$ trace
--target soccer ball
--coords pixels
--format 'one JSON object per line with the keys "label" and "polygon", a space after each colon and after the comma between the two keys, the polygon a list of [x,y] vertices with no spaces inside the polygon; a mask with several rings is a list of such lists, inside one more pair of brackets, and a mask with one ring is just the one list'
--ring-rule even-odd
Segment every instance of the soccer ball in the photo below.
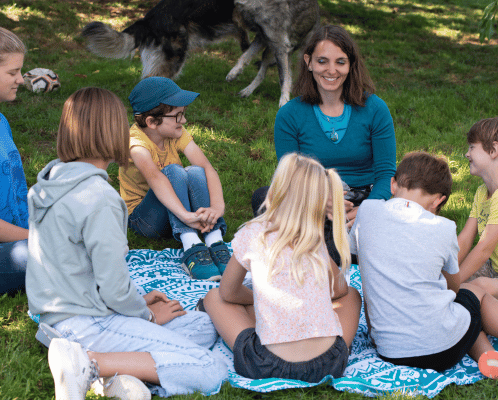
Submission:
{"label": "soccer ball", "polygon": [[24,83],[26,87],[30,90],[34,92],[48,92],[59,89],[61,85],[58,75],[50,69],[42,68],[36,68],[29,71],[23,75]]}

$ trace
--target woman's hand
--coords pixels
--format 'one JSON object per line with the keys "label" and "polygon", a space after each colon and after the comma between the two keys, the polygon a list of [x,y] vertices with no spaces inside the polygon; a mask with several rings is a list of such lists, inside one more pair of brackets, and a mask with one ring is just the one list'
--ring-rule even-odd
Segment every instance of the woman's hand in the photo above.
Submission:
{"label": "woman's hand", "polygon": [[351,201],[345,200],[344,199],[345,209],[346,214],[350,212],[354,207],[354,205]]}
{"label": "woman's hand", "polygon": [[[349,231],[352,226],[356,217],[358,206],[355,207],[352,201],[344,200],[345,211],[346,217],[346,225]],[[327,217],[331,222],[333,219],[333,202],[332,197],[329,197],[326,206],[326,213]]]}
{"label": "woman's hand", "polygon": [[346,213],[346,224],[348,231],[352,227],[357,214],[358,208],[358,206],[354,206],[356,207],[352,207],[350,211]]}
{"label": "woman's hand", "polygon": [[177,317],[181,316],[186,314],[179,302],[175,300],[169,300],[166,302],[162,301],[158,301],[150,305],[149,304],[149,308],[154,314],[155,318],[155,322],[159,325],[163,325]]}

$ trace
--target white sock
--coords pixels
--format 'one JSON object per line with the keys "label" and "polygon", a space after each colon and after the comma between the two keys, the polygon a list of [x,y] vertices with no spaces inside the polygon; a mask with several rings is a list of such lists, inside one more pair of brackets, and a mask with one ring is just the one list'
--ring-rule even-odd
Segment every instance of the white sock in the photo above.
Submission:
{"label": "white sock", "polygon": [[205,242],[208,247],[209,247],[213,244],[219,241],[223,241],[223,238],[220,229],[218,229],[208,233],[205,237]]}
{"label": "white sock", "polygon": [[185,232],[180,235],[180,239],[183,245],[184,251],[185,251],[189,249],[194,245],[202,242],[197,233],[195,232]]}

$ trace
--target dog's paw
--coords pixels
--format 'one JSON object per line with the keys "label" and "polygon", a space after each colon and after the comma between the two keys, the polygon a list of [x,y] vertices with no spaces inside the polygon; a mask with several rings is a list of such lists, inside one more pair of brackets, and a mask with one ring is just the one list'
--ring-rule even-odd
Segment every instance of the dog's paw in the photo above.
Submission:
{"label": "dog's paw", "polygon": [[227,82],[231,82],[235,80],[239,74],[234,72],[233,69],[232,72],[231,70],[227,76],[226,75],[226,80]]}
{"label": "dog's paw", "polygon": [[255,90],[251,87],[249,86],[239,92],[238,95],[243,98],[249,97],[253,92]]}
{"label": "dog's paw", "polygon": [[290,95],[288,94],[282,94],[280,98],[279,105],[279,107],[281,107],[287,103],[290,99]]}

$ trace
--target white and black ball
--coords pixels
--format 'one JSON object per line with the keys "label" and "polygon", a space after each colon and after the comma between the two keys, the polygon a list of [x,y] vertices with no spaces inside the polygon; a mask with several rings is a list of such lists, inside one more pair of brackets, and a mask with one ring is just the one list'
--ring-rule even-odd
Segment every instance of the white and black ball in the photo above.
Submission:
{"label": "white and black ball", "polygon": [[58,89],[61,85],[58,75],[50,69],[42,68],[35,68],[25,73],[23,76],[25,86],[30,90],[34,92],[50,92]]}

